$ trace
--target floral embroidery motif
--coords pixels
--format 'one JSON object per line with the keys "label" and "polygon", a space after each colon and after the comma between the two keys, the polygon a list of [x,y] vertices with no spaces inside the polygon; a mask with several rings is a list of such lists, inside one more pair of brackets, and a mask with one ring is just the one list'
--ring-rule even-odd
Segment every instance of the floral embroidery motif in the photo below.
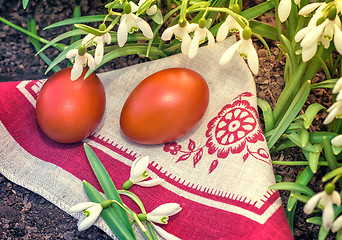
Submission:
{"label": "floral embroidery motif", "polygon": [[234,99],[232,103],[224,106],[215,118],[209,121],[205,135],[207,138],[205,145],[196,149],[196,143],[191,139],[189,139],[188,148],[186,151],[182,150],[182,146],[175,142],[165,144],[164,151],[174,155],[181,154],[176,162],[188,160],[192,155],[194,166],[202,159],[204,152],[203,148],[207,148],[208,154],[216,156],[209,168],[209,173],[213,172],[217,167],[219,163],[219,159],[226,159],[231,154],[242,154],[241,159],[245,162],[250,156],[258,160],[271,165],[269,158],[269,154],[266,149],[260,147],[255,151],[251,150],[252,146],[259,141],[265,141],[262,131],[258,122],[258,114],[256,110],[248,101],[243,99],[244,98],[252,97],[253,95],[248,92],[244,92]]}

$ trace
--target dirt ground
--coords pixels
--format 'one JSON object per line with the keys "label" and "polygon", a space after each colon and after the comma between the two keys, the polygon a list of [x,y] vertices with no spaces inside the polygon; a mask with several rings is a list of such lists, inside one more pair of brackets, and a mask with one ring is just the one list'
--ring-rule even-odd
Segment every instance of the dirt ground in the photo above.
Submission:
{"label": "dirt ground", "polygon": [[[40,196],[9,181],[0,173],[0,239],[110,239],[105,233],[95,227],[81,233],[77,231],[77,221],[67,214],[56,207]],[[105,1],[100,0],[88,1],[62,0],[58,1],[44,0],[30,0],[27,10],[22,10],[21,0],[11,1],[0,0],[0,16],[26,29],[28,18],[34,18],[38,24],[37,29],[39,35],[44,38],[51,39],[66,30],[59,27],[53,30],[42,30],[52,23],[73,17],[73,8],[78,4],[82,6],[82,15],[91,15],[105,13],[104,7]],[[36,52],[28,40],[27,36],[3,24],[0,24],[0,81],[8,81],[47,78],[44,74],[47,65],[38,57],[34,56]],[[259,74],[255,78],[257,86],[258,97],[267,100],[273,107],[276,102],[284,85],[282,72],[284,65],[283,58],[279,58],[279,50],[274,42],[268,42],[272,53],[271,57],[259,42],[254,42],[258,47],[260,66]],[[305,222],[307,217],[302,210],[303,204],[299,203],[295,219],[294,238],[298,240],[303,239],[317,239],[319,227]],[[98,72],[116,69],[146,61],[136,56],[130,56],[117,59],[101,68]],[[286,181],[293,181],[302,167],[296,167],[274,166],[274,173],[281,176]],[[299,149],[287,149],[271,156],[273,160],[305,160]],[[309,99],[309,103],[317,102],[329,105],[330,100],[327,93],[317,89]],[[316,175],[312,181],[315,185],[311,186],[316,193],[322,189],[322,184],[318,180],[324,173]],[[51,48],[44,53],[53,58],[58,52]],[[281,190],[281,196],[285,206],[289,193]],[[323,122],[321,117],[316,118],[317,128],[325,128],[318,122]],[[272,21],[272,15],[266,15],[262,20],[268,22]],[[334,239],[332,234],[328,239]],[[317,79],[322,77],[318,74]]]}

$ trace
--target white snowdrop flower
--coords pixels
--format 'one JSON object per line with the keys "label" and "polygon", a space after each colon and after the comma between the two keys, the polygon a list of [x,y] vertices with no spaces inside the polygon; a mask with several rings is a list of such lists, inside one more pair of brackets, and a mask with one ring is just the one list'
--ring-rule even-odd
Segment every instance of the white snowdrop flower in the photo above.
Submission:
{"label": "white snowdrop flower", "polygon": [[299,10],[298,15],[302,15],[303,16],[307,15],[311,13],[319,7],[323,5],[324,5],[323,7],[327,4],[324,2],[322,3],[312,3],[307,5],[300,9],[300,12]]}
{"label": "white snowdrop flower", "polygon": [[335,189],[335,188],[334,184],[330,183],[329,183],[325,186],[325,190],[311,197],[305,205],[303,210],[307,214],[311,214],[314,210],[315,208],[318,203],[319,207],[323,209],[322,218],[322,222],[325,229],[329,230],[331,227],[334,220],[334,212],[333,205],[335,204],[338,206],[342,205],[341,204],[341,198],[339,194]]}
{"label": "white snowdrop flower", "polygon": [[342,116],[342,101],[337,101],[327,110],[328,114],[328,115],[325,119],[323,123],[325,124],[329,124],[330,123],[336,118],[341,118]]}
{"label": "white snowdrop flower", "polygon": [[289,16],[291,11],[292,5],[292,0],[280,0],[278,8],[278,15],[281,22],[285,22]]}
{"label": "white snowdrop flower", "polygon": [[336,147],[342,147],[342,135],[339,135],[335,137],[331,140],[331,144]]}
{"label": "white snowdrop flower", "polygon": [[164,181],[163,179],[157,178],[149,180],[145,180],[150,176],[147,173],[147,169],[149,162],[149,158],[150,157],[147,156],[143,157],[136,158],[131,167],[130,176],[129,180],[128,180],[124,183],[122,188],[126,190],[132,187],[134,184],[145,187],[150,187],[162,184]]}
{"label": "white snowdrop flower", "polygon": [[102,212],[103,208],[100,203],[88,202],[84,202],[78,204],[74,206],[69,209],[69,212],[80,212],[82,211],[84,215],[79,221],[77,225],[79,231],[82,231],[87,229],[93,225]]}
{"label": "white snowdrop flower", "polygon": [[179,213],[182,209],[178,203],[168,203],[161,205],[146,215],[148,221],[149,221],[162,224],[167,224],[168,222],[169,216],[175,215],[175,214]]}
{"label": "white snowdrop flower", "polygon": [[181,21],[180,19],[179,23],[166,29],[163,33],[161,37],[162,41],[167,41],[171,39],[174,34],[175,38],[182,42],[181,46],[181,50],[184,55],[188,56],[189,49],[191,42],[191,38],[189,35],[189,33],[194,31],[197,27],[197,24],[193,23],[190,24],[186,21]]}
{"label": "white snowdrop flower", "polygon": [[169,233],[162,228],[158,226],[155,224],[151,223],[151,224],[156,231],[163,239],[168,240],[179,240],[181,239]]}
{"label": "white snowdrop flower", "polygon": [[88,65],[91,70],[95,68],[95,61],[91,54],[86,53],[86,48],[83,46],[82,46],[78,49],[73,49],[67,52],[66,57],[67,58],[72,59],[73,57],[74,61],[73,67],[71,71],[71,80],[73,81],[77,79],[82,75],[83,69],[84,66]]}
{"label": "white snowdrop flower", "polygon": [[[334,44],[337,51],[341,54],[342,54],[342,35],[341,26],[338,26],[336,23],[334,26]],[[336,19],[337,17],[339,21],[339,19],[337,16]]]}
{"label": "white snowdrop flower", "polygon": [[[153,5],[149,7],[146,11],[146,14],[150,15],[150,16],[155,14],[157,12],[158,8],[156,4],[153,4]],[[146,0],[140,0],[137,6],[133,1],[129,2],[131,6],[132,10],[132,12],[136,12],[139,8]]]}
{"label": "white snowdrop flower", "polygon": [[229,31],[234,32],[238,32],[242,30],[242,28],[238,22],[230,15],[228,15],[228,16],[221,26],[219,27],[216,38],[217,41],[220,42],[227,38]]}
{"label": "white snowdrop flower", "polygon": [[92,34],[87,34],[85,38],[82,40],[82,44],[85,45],[90,42],[90,39],[92,39],[91,42],[96,46],[95,55],[95,64],[97,65],[101,63],[103,58],[104,50],[104,43],[110,44],[111,42],[111,36],[108,32],[101,36],[96,36]]}
{"label": "white snowdrop flower", "polygon": [[336,218],[332,225],[331,230],[331,231],[335,233],[335,232],[339,231],[342,227],[342,215],[341,215],[337,218]]}
{"label": "white snowdrop flower", "polygon": [[249,27],[247,27],[240,32],[240,40],[227,49],[222,56],[219,63],[220,65],[224,65],[228,63],[236,52],[240,54],[243,58],[247,59],[247,62],[249,67],[254,74],[258,74],[259,65],[257,52],[253,45],[251,38],[251,31]]}
{"label": "white snowdrop flower", "polygon": [[204,42],[205,42],[206,37],[208,40],[208,45],[209,47],[213,47],[215,43],[215,40],[213,34],[205,27],[206,21],[205,19],[200,19],[199,24],[196,25],[196,29],[194,33],[194,36],[190,44],[188,55],[188,56],[191,60],[193,58],[197,55],[198,49],[200,44]]}
{"label": "white snowdrop flower", "polygon": [[132,8],[130,3],[125,2],[124,5],[123,10],[124,8],[124,13],[120,20],[120,22],[117,33],[117,35],[118,43],[119,47],[123,47],[127,40],[128,33],[132,33],[140,29],[145,37],[149,39],[153,39],[153,32],[151,28],[147,22],[141,18],[137,16],[132,12]]}

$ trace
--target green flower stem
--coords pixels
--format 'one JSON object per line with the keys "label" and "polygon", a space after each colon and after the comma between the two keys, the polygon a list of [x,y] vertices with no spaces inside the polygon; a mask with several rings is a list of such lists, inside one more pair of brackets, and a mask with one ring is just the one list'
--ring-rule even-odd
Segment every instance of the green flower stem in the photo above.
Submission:
{"label": "green flower stem", "polygon": [[[2,17],[0,17],[0,21],[9,26],[31,37],[45,44],[49,43],[49,41],[34,34],[25,29],[18,26],[7,20]],[[65,45],[63,44],[53,44],[51,45],[61,51],[63,51],[65,47]]]}
{"label": "green flower stem", "polygon": [[292,97],[291,97],[301,80],[301,78],[307,69],[307,62],[302,62],[298,67],[296,72],[294,74],[289,80],[279,98],[277,102],[273,111],[274,119],[276,123],[277,125],[281,119],[282,115],[286,112],[287,107],[292,101]]}
{"label": "green flower stem", "polygon": [[[208,10],[210,11],[223,12],[227,13],[233,17],[236,22],[243,28],[244,28],[249,25],[249,21],[245,18],[240,15],[239,15],[235,13],[231,10],[227,8],[213,7],[209,7]],[[200,10],[204,10],[206,9],[202,9]]]}
{"label": "green flower stem", "polygon": [[182,2],[180,12],[180,20],[182,20],[186,21],[186,16],[187,10],[186,12],[188,4],[188,0],[182,0]]}

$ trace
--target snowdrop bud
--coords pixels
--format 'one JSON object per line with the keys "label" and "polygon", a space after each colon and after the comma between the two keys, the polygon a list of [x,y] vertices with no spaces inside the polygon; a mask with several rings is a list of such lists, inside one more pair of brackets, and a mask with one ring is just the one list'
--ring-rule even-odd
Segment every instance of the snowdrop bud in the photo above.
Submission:
{"label": "snowdrop bud", "polygon": [[236,2],[234,5],[233,3],[232,10],[233,12],[237,14],[241,13],[240,12],[240,7]]}
{"label": "snowdrop bud", "polygon": [[201,28],[205,28],[206,24],[206,19],[205,18],[201,18],[198,23],[199,27]]}
{"label": "snowdrop bud", "polygon": [[334,20],[336,17],[337,13],[337,9],[334,5],[329,9],[328,16],[329,20]]}
{"label": "snowdrop bud", "polygon": [[185,27],[187,25],[187,21],[183,19],[181,19],[178,21],[178,25],[181,27]]}
{"label": "snowdrop bud", "polygon": [[244,40],[247,40],[251,38],[252,34],[251,28],[249,27],[245,27],[242,32],[242,36]]}
{"label": "snowdrop bud", "polygon": [[325,192],[330,195],[334,192],[335,188],[335,185],[332,183],[327,183],[325,186]]}
{"label": "snowdrop bud", "polygon": [[123,5],[123,10],[125,14],[130,14],[132,10],[131,11],[131,6],[129,2],[126,1]]}
{"label": "snowdrop bud", "polygon": [[106,28],[106,26],[103,22],[99,27],[100,32],[101,31],[104,31]]}
{"label": "snowdrop bud", "polygon": [[103,209],[107,208],[108,207],[112,204],[112,200],[107,199],[103,201],[100,203],[100,204]]}
{"label": "snowdrop bud", "polygon": [[83,56],[86,52],[86,47],[84,46],[80,46],[78,49],[78,55]]}

